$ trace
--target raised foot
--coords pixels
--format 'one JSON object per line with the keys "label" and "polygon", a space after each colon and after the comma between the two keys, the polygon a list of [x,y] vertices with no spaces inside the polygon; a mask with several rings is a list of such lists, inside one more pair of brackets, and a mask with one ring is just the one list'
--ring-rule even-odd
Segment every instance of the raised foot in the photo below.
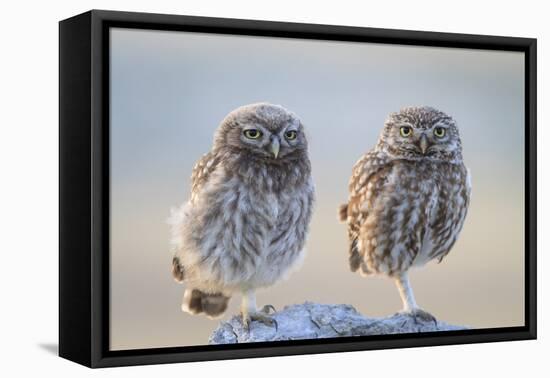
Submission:
{"label": "raised foot", "polygon": [[276,312],[274,306],[270,305],[266,305],[258,311],[249,313],[247,314],[243,314],[243,324],[246,329],[250,331],[250,325],[252,321],[258,321],[268,326],[274,326],[277,331],[278,325],[275,319],[270,315],[270,311]]}
{"label": "raised foot", "polygon": [[424,322],[434,322],[434,323],[437,328],[437,319],[431,314],[430,313],[419,308],[415,308],[410,310],[405,310],[399,313],[412,317],[416,324],[419,324],[419,320],[423,321]]}

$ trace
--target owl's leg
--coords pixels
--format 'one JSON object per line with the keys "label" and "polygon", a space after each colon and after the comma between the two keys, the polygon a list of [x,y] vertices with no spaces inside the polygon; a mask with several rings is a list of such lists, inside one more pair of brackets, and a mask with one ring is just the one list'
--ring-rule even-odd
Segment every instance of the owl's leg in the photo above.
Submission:
{"label": "owl's leg", "polygon": [[437,327],[437,321],[434,316],[418,307],[414,295],[409,279],[407,271],[396,276],[396,284],[400,294],[403,304],[403,308],[402,312],[411,315],[417,324],[419,319],[424,321],[429,322],[433,321]]}
{"label": "owl's leg", "polygon": [[263,323],[270,326],[274,325],[277,330],[277,323],[275,319],[269,314],[271,310],[275,311],[275,308],[271,305],[265,305],[262,309],[258,311],[256,305],[256,296],[254,290],[247,290],[243,292],[241,308],[242,319],[244,327],[248,329],[250,328],[250,323],[255,320]]}

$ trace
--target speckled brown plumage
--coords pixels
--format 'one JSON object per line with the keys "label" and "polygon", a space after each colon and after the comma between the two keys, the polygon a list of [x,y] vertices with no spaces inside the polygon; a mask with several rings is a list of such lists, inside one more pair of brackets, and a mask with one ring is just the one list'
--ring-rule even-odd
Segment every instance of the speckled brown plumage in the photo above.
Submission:
{"label": "speckled brown plumage", "polygon": [[470,192],[469,172],[463,164],[461,142],[455,121],[444,113],[429,107],[410,107],[389,115],[375,148],[364,155],[354,166],[349,186],[350,195],[348,202],[339,209],[340,220],[347,222],[349,241],[349,264],[352,271],[359,271],[364,275],[383,274],[396,278],[406,311],[418,311],[406,272],[413,266],[421,266],[434,259],[440,261],[450,252],[462,228],[469,204]]}

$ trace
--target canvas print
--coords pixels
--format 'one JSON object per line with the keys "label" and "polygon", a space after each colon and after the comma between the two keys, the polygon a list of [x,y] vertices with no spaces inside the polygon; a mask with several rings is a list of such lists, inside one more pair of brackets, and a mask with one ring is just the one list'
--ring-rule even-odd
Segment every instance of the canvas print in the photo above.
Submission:
{"label": "canvas print", "polygon": [[525,210],[524,55],[520,52],[227,35],[174,31],[139,30],[114,27],[110,29],[110,259],[109,348],[114,351],[154,348],[414,333],[523,326],[525,305],[524,226]]}

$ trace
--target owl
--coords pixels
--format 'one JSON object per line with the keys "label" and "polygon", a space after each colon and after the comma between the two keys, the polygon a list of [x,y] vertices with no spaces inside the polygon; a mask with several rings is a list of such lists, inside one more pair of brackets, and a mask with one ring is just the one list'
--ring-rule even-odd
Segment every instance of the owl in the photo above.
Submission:
{"label": "owl", "polygon": [[436,321],[432,315],[418,307],[408,276],[409,269],[422,266],[433,259],[439,262],[450,252],[462,229],[469,205],[471,192],[470,175],[463,162],[461,140],[456,122],[448,115],[431,107],[408,107],[390,115],[386,121],[375,147],[360,158],[354,166],[349,184],[349,201],[339,207],[339,219],[347,224],[349,241],[349,264],[352,272],[358,271],[363,275],[383,274],[395,280],[403,305],[403,311],[417,318]]}
{"label": "owl", "polygon": [[285,278],[302,259],[314,201],[314,188],[308,151],[308,144],[303,125],[296,115],[280,106],[266,103],[259,103],[240,107],[226,116],[215,133],[212,149],[198,161],[193,170],[190,200],[172,214],[173,278],[187,286],[183,298],[182,310],[192,314],[204,314],[213,319],[224,314],[232,294],[242,294],[241,311],[244,326],[248,328],[253,320],[276,326],[270,312],[274,307],[268,304],[258,311],[254,294],[257,289],[268,287]]}

